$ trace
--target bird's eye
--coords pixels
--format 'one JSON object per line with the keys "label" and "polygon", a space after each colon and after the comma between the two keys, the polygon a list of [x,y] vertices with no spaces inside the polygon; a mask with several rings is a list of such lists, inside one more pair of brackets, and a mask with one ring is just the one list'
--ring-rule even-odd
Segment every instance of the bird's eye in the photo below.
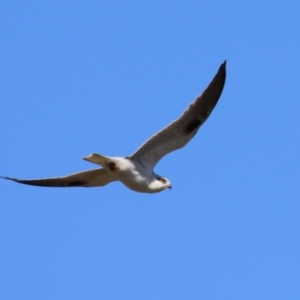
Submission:
{"label": "bird's eye", "polygon": [[163,183],[166,183],[166,180],[163,178],[157,178],[157,180]]}

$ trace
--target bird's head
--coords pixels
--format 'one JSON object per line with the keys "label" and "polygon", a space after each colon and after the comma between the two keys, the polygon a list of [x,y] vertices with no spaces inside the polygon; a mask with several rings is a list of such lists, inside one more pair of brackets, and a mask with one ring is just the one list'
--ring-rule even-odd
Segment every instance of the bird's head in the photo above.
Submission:
{"label": "bird's head", "polygon": [[170,181],[166,178],[156,175],[155,175],[154,179],[150,185],[152,189],[158,192],[162,191],[168,188],[171,189],[172,187],[172,185]]}

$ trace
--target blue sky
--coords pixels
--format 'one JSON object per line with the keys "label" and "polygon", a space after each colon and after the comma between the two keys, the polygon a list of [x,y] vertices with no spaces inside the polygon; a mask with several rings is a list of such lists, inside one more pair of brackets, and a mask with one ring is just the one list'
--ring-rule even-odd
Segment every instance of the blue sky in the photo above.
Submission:
{"label": "blue sky", "polygon": [[103,188],[48,189],[21,185],[0,180],[0,299],[300,299],[300,242],[299,131],[300,26],[298,1],[231,1],[2,1],[0,7],[0,79],[1,106],[0,113],[0,174],[20,178],[32,178],[60,176],[95,167],[80,158],[94,152],[114,157],[130,155],[151,135],[179,116],[191,101],[206,87],[223,61],[227,59],[227,80],[221,99],[212,114],[195,137],[186,147],[167,156],[156,166],[156,172],[171,180],[174,189],[151,195],[136,193],[115,182]]}

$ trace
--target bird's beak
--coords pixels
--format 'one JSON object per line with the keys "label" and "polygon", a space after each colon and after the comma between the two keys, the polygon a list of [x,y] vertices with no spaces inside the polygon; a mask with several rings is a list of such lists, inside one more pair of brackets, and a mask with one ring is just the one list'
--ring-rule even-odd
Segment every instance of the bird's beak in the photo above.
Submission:
{"label": "bird's beak", "polygon": [[172,189],[172,185],[171,184],[167,187],[171,190]]}

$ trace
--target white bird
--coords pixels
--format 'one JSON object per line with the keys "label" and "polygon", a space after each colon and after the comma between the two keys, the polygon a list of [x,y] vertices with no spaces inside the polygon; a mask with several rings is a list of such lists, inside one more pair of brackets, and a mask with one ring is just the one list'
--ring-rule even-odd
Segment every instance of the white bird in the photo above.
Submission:
{"label": "white bird", "polygon": [[180,117],[158,132],[149,139],[134,153],[127,157],[111,157],[100,155],[95,153],[83,158],[88,161],[102,166],[101,168],[85,171],[62,177],[50,178],[31,180],[22,180],[14,178],[0,176],[2,178],[29,185],[52,187],[88,187],[103,186],[114,181],[119,181],[132,190],[145,193],[156,193],[172,187],[171,183],[168,179],[157,174],[153,171],[154,167],[163,156],[186,145],[195,135],[200,127],[206,120],[216,105],[224,87],[226,75],[226,60],[220,67],[217,73],[211,82],[201,95],[197,97],[195,101],[190,104]]}

